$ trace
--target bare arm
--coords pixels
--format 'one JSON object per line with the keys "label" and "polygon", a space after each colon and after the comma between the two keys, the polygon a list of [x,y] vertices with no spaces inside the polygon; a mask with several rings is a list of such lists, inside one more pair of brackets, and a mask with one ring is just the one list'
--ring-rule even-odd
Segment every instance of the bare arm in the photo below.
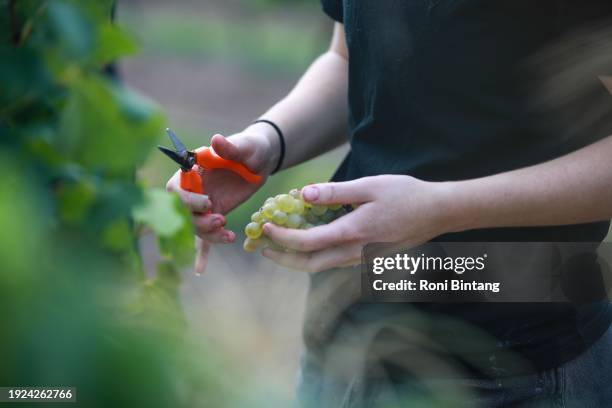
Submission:
{"label": "bare arm", "polygon": [[[305,161],[329,150],[343,143],[346,139],[348,107],[347,102],[348,58],[343,25],[336,23],[329,50],[318,58],[309,68],[289,94],[260,117],[273,121],[283,132],[286,142],[286,152],[283,168],[287,168]],[[262,135],[269,144],[269,162],[266,166],[266,170],[271,171],[278,161],[279,147],[277,134],[269,125],[261,123],[249,126],[243,133]]]}
{"label": "bare arm", "polygon": [[452,212],[455,230],[461,230],[490,227],[539,226],[571,224],[593,222],[612,218],[612,135],[605,139],[562,157],[548,162],[492,176],[464,181],[447,183],[449,197],[453,198],[448,205],[456,207]]}

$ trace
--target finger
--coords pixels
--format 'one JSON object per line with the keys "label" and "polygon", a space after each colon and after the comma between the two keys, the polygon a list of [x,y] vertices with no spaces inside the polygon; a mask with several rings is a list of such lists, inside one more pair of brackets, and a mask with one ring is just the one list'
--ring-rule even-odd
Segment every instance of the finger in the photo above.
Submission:
{"label": "finger", "polygon": [[361,257],[361,246],[354,244],[343,246],[333,247],[320,251],[305,253],[288,253],[267,248],[262,251],[263,255],[280,265],[293,269],[314,273],[329,269],[336,267],[342,267],[360,263]]}
{"label": "finger", "polygon": [[181,169],[179,171],[175,172],[173,176],[169,179],[166,185],[166,190],[169,192],[176,192],[180,187],[180,173]]}
{"label": "finger", "polygon": [[238,145],[233,143],[223,136],[219,134],[217,134],[212,137],[211,141],[211,145],[213,149],[217,154],[223,158],[237,162],[241,162],[245,160],[245,155]]}
{"label": "finger", "polygon": [[210,248],[210,243],[196,236],[196,254],[194,266],[194,272],[196,275],[200,275],[204,273],[208,259],[209,252]]}
{"label": "finger", "polygon": [[166,191],[177,193],[182,202],[193,212],[205,212],[212,208],[212,203],[207,195],[199,194],[184,190],[180,186],[179,176],[175,175],[168,182],[166,186]]}
{"label": "finger", "polygon": [[196,231],[196,235],[200,238],[214,244],[219,244],[223,243],[226,244],[233,243],[235,240],[236,234],[232,231],[222,228],[212,232],[204,233],[200,233]]}
{"label": "finger", "polygon": [[335,182],[314,184],[306,186],[302,189],[302,196],[306,201],[317,204],[355,204],[370,201],[372,197],[371,188],[372,178],[361,178],[345,182]]}
{"label": "finger", "polygon": [[236,234],[232,231],[226,230],[223,226],[225,225],[226,221],[225,217],[220,214],[207,214],[203,215],[193,215],[193,222],[197,236],[209,242],[220,244],[230,244],[236,240]]}
{"label": "finger", "polygon": [[204,213],[212,208],[212,203],[207,195],[199,194],[184,190],[179,188],[177,192],[181,200],[192,212],[200,213]]}
{"label": "finger", "polygon": [[227,244],[235,242],[236,236],[233,231],[227,230],[224,228],[219,228],[219,229],[211,232],[205,233],[201,233],[196,230],[196,234],[198,237],[207,241],[210,243],[223,243]]}
{"label": "finger", "polygon": [[319,226],[305,230],[293,229],[285,228],[269,223],[264,224],[264,234],[282,246],[302,252],[307,252],[319,250],[344,243],[360,240],[362,237],[358,230],[351,214],[349,214],[336,220],[329,224]]}
{"label": "finger", "polygon": [[226,220],[224,216],[220,214],[194,214],[192,218],[193,223],[196,230],[200,234],[205,234],[213,232],[218,230],[226,224]]}

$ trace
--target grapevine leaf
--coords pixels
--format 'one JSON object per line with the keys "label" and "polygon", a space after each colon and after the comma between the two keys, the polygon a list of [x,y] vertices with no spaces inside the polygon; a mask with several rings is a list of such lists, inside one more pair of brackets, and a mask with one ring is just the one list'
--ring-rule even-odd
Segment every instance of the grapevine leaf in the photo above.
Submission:
{"label": "grapevine leaf", "polygon": [[[161,255],[167,259],[171,259],[178,264],[185,265],[193,261],[195,252],[194,243],[194,234],[192,226],[189,222],[185,222],[181,228],[171,237],[158,236],[160,251]],[[185,207],[181,206],[180,212],[182,212],[184,219],[188,219],[189,215],[187,210]]]}
{"label": "grapevine leaf", "polygon": [[134,237],[133,232],[127,220],[122,219],[118,219],[107,224],[102,231],[102,242],[105,247],[117,251],[124,251],[130,248],[134,244],[133,237]]}
{"label": "grapevine leaf", "polygon": [[95,186],[91,183],[84,180],[76,183],[64,184],[59,187],[57,192],[59,203],[59,215],[62,220],[70,224],[76,224],[84,221],[88,211],[95,200]]}
{"label": "grapevine leaf", "polygon": [[177,210],[175,196],[161,189],[154,188],[146,191],[144,203],[133,211],[134,220],[150,227],[158,236],[170,237],[177,233],[186,221]]}
{"label": "grapevine leaf", "polygon": [[157,110],[149,108],[141,110],[147,114],[135,122],[122,108],[125,95],[131,95],[128,91],[117,92],[108,81],[95,77],[76,79],[61,119],[59,147],[71,154],[73,159],[90,168],[97,168],[120,174],[131,173],[135,166],[143,162],[163,127],[163,120]]}
{"label": "grapevine leaf", "polygon": [[116,60],[117,58],[135,53],[137,49],[136,44],[128,34],[118,26],[110,23],[102,24],[98,29],[98,35],[96,51],[94,58],[95,62],[99,65],[107,64]]}
{"label": "grapevine leaf", "polygon": [[60,47],[60,52],[67,58],[77,60],[84,60],[89,56],[94,45],[94,29],[79,8],[66,2],[60,1],[50,1],[47,8],[47,13],[52,30],[57,40],[56,44]]}

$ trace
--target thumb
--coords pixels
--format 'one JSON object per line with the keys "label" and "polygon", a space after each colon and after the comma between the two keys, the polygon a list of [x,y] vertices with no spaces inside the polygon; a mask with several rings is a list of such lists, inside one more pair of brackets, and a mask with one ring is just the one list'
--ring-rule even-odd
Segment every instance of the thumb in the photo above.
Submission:
{"label": "thumb", "polygon": [[241,149],[239,145],[232,142],[220,134],[217,134],[212,137],[211,142],[211,146],[216,153],[223,158],[229,160],[237,162],[243,162],[246,158],[245,152]]}
{"label": "thumb", "polygon": [[345,182],[335,182],[314,184],[306,186],[302,189],[302,197],[308,202],[315,204],[360,204],[371,200],[371,188],[366,179],[358,179]]}

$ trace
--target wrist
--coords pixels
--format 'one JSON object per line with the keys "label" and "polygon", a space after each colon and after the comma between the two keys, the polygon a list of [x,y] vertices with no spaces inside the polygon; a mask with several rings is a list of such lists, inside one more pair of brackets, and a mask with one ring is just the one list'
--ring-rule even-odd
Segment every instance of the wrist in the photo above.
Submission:
{"label": "wrist", "polygon": [[258,122],[250,125],[242,132],[242,134],[252,136],[256,143],[257,144],[258,156],[261,162],[261,167],[264,174],[270,175],[277,165],[280,155],[280,141],[275,129],[267,123]]}
{"label": "wrist", "polygon": [[286,149],[284,136],[282,131],[278,125],[272,121],[265,119],[261,119],[254,120],[253,124],[258,123],[264,123],[272,127],[275,131],[278,137],[279,147],[279,157],[276,165],[270,174],[274,174],[282,169],[283,162],[285,157],[285,153]]}
{"label": "wrist", "polygon": [[478,221],[481,218],[479,214],[480,210],[476,208],[474,194],[468,191],[463,181],[450,181],[448,182],[440,182],[436,183],[436,208],[439,208],[442,218],[441,222],[445,229],[444,233],[451,233],[464,231],[479,228]]}
{"label": "wrist", "polygon": [[251,145],[249,149],[252,153],[250,158],[246,164],[260,175],[269,176],[278,161],[279,153],[279,142],[274,130],[262,122],[250,125],[241,132],[228,137],[229,140],[238,145]]}

